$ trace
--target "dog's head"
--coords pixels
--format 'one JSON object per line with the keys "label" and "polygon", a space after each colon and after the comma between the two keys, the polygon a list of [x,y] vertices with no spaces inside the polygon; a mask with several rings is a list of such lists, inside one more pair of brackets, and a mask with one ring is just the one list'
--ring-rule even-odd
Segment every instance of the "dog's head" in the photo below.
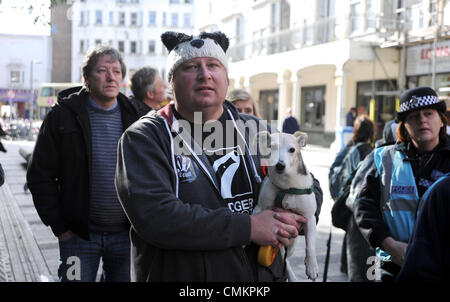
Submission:
{"label": "dog's head", "polygon": [[283,175],[292,175],[296,174],[307,175],[307,170],[304,164],[301,153],[301,148],[306,146],[307,134],[299,131],[295,132],[293,135],[284,133],[275,133],[271,134],[265,130],[257,134],[257,142],[261,153],[267,167],[269,174],[275,177]]}

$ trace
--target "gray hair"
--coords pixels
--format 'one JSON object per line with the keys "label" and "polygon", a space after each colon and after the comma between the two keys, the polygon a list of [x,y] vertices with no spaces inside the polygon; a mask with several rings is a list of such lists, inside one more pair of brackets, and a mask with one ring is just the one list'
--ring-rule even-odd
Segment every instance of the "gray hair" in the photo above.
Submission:
{"label": "gray hair", "polygon": [[86,55],[82,64],[82,71],[84,82],[88,79],[92,72],[100,57],[104,55],[110,56],[113,61],[119,61],[121,66],[122,78],[125,78],[126,72],[126,66],[119,51],[109,46],[98,45],[91,48],[87,51]]}
{"label": "gray hair", "polygon": [[138,70],[134,73],[130,79],[130,88],[132,91],[134,96],[141,101],[145,99],[146,93],[148,91],[154,91],[155,79],[159,72],[155,69],[150,67],[143,67]]}

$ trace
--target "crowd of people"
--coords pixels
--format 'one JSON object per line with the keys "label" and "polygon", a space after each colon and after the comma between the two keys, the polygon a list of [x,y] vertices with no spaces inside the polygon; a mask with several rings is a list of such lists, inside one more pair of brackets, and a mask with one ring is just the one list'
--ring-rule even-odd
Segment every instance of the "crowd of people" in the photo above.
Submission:
{"label": "crowd of people", "polygon": [[[448,248],[449,237],[448,218],[448,207],[449,195],[443,187],[444,179],[450,170],[450,143],[447,131],[446,102],[440,99],[435,91],[428,87],[417,87],[406,91],[400,97],[400,107],[395,121],[388,122],[385,127],[383,142],[363,158],[357,156],[358,166],[353,165],[355,174],[351,182],[350,189],[345,205],[352,212],[348,220],[347,239],[350,234],[349,230],[353,224],[358,236],[366,239],[351,247],[347,240],[347,255],[348,271],[350,281],[354,276],[352,262],[367,269],[367,264],[362,260],[374,250],[367,249],[367,242],[375,251],[377,268],[373,276],[368,274],[366,269],[360,270],[359,278],[387,282],[402,280],[431,281],[448,280],[450,254]],[[335,177],[340,181],[337,167],[332,166],[330,173],[330,180]],[[440,213],[429,213],[430,209],[443,209]],[[341,154],[355,143],[353,139]],[[354,133],[357,133],[357,117],[354,126]],[[333,188],[334,183],[330,183],[330,192]],[[368,253],[360,259],[361,253]],[[350,155],[344,155],[347,161]],[[393,136],[393,129],[397,130]]]}
{"label": "crowd of people", "polygon": [[[247,91],[237,89],[228,94],[228,38],[221,32],[205,33],[195,36],[166,31],[160,38],[168,51],[166,84],[155,68],[143,67],[130,77],[130,86],[134,96],[129,98],[118,91],[127,70],[119,52],[110,46],[97,46],[88,52],[82,65],[84,85],[59,92],[57,103],[43,121],[27,171],[27,184],[40,217],[58,239],[60,254],[58,273],[60,281],[94,281],[102,261],[102,281],[287,281],[284,260],[279,253],[269,267],[259,265],[257,259],[258,247],[262,245],[289,246],[289,239],[300,235],[306,219],[294,212],[278,208],[266,210],[253,215],[264,173],[260,154],[250,154],[252,139],[260,130],[277,131],[258,118],[255,102]],[[330,169],[330,193],[335,200],[347,189],[344,204],[348,211],[342,253],[342,270],[348,274],[350,281],[368,281],[366,259],[377,254],[382,280],[444,280],[449,269],[448,236],[448,194],[448,174],[450,166],[449,142],[446,132],[445,104],[431,88],[420,87],[405,92],[401,97],[396,142],[387,142],[374,150],[374,123],[364,114],[348,117],[354,127],[353,138],[339,154]],[[293,133],[301,127],[289,108],[282,132]],[[314,189],[319,214],[323,198],[322,189],[316,179]],[[73,275],[70,258],[79,257],[80,274]],[[173,101],[161,108],[168,85],[173,93]],[[241,127],[249,121],[257,125],[257,129]]]}

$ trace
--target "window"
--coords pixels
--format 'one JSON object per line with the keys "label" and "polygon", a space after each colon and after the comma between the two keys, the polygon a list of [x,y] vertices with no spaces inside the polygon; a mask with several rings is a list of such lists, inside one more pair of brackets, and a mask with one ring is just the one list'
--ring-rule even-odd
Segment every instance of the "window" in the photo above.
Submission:
{"label": "window", "polygon": [[41,90],[41,95],[39,96],[44,97],[48,97],[53,95],[53,88],[51,87],[43,87]]}
{"label": "window", "polygon": [[84,25],[85,21],[85,13],[84,11],[80,11],[80,20],[79,25]]}
{"label": "window", "polygon": [[21,72],[19,71],[11,71],[10,74],[10,82],[13,83],[20,83],[22,82],[21,77]]}
{"label": "window", "polygon": [[193,2],[193,0],[184,0],[184,3],[187,4],[192,4]]}
{"label": "window", "polygon": [[189,13],[184,13],[183,16],[183,27],[192,27],[191,20],[191,14]]}
{"label": "window", "polygon": [[155,40],[150,40],[148,44],[148,53],[151,54],[155,54],[156,46]]}
{"label": "window", "polygon": [[130,44],[130,53],[132,54],[136,54],[137,52],[137,42],[135,41],[131,41]]}
{"label": "window", "polygon": [[179,4],[180,2],[180,0],[170,0],[170,4]]}
{"label": "window", "polygon": [[368,0],[366,3],[367,19],[366,23],[366,27],[369,28],[375,29],[376,28],[377,14],[377,9],[379,5],[378,0]]}
{"label": "window", "polygon": [[138,22],[137,24],[137,13],[131,13],[131,25],[133,26],[137,26]]}
{"label": "window", "polygon": [[352,33],[363,30],[362,29],[362,4],[358,2],[351,5],[351,31]]}
{"label": "window", "polygon": [[149,14],[149,25],[156,26],[156,12],[154,11],[150,11]]}
{"label": "window", "polygon": [[324,125],[325,109],[325,86],[318,86],[314,87],[308,87],[302,88],[301,92],[302,106],[302,116],[301,123],[305,129],[323,130]]}
{"label": "window", "polygon": [[178,27],[178,13],[172,13],[171,16],[171,26],[174,27]]}
{"label": "window", "polygon": [[84,40],[80,40],[79,47],[79,53],[84,53],[85,45]]}
{"label": "window", "polygon": [[95,13],[95,24],[97,25],[101,25],[102,23],[102,15],[103,15],[101,10],[96,10]]}
{"label": "window", "polygon": [[95,41],[95,45],[101,45],[102,44],[102,40],[100,39],[96,39]]}
{"label": "window", "polygon": [[123,12],[119,12],[119,25],[125,25],[125,13]]}
{"label": "window", "polygon": [[118,51],[122,53],[124,53],[125,49],[124,45],[124,41],[119,41],[118,44]]}
{"label": "window", "polygon": [[114,23],[114,19],[113,15],[114,15],[112,11],[110,11],[109,14],[109,25],[113,25]]}
{"label": "window", "polygon": [[166,12],[163,12],[162,21],[162,25],[165,26],[167,25],[166,18],[166,14],[167,16]]}

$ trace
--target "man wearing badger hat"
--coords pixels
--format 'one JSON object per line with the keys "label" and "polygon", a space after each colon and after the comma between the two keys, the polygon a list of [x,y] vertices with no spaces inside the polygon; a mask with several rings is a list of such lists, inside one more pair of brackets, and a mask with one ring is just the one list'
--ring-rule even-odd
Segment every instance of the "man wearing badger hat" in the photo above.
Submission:
{"label": "man wearing badger hat", "polygon": [[[253,117],[239,114],[232,104],[224,100],[228,86],[228,68],[226,52],[229,40],[222,32],[202,33],[195,38],[182,33],[166,32],[161,37],[169,52],[167,62],[168,79],[174,95],[174,103],[146,115],[125,132],[118,145],[118,160],[116,174],[116,186],[119,198],[132,224],[131,236],[132,244],[132,281],[267,281],[286,280],[280,255],[269,268],[259,267],[256,260],[257,245],[288,245],[289,238],[297,236],[305,220],[302,216],[283,210],[269,210],[251,216],[261,181],[259,157],[249,154],[249,134],[238,126],[240,121],[258,120]],[[322,197],[320,187],[316,180],[316,193],[320,209]],[[231,145],[224,146],[223,139],[231,134],[233,138]],[[210,139],[212,134],[206,129],[218,129],[213,144]],[[191,133],[197,128],[201,129],[199,133]],[[235,140],[243,139],[240,144]]]}
{"label": "man wearing badger hat", "polygon": [[[367,156],[357,173],[353,182],[349,198],[354,202],[354,215],[361,232],[368,242],[376,249],[378,270],[368,270],[368,278],[372,280],[376,277],[382,281],[394,281],[402,266],[408,242],[412,234],[420,199],[427,189],[439,178],[450,171],[450,143],[446,133],[447,119],[445,115],[446,105],[444,101],[439,100],[437,93],[429,87],[419,87],[405,91],[400,98],[400,109],[396,116],[399,123],[397,130],[397,144],[380,147]],[[371,275],[372,272],[380,272],[375,276]]]}

